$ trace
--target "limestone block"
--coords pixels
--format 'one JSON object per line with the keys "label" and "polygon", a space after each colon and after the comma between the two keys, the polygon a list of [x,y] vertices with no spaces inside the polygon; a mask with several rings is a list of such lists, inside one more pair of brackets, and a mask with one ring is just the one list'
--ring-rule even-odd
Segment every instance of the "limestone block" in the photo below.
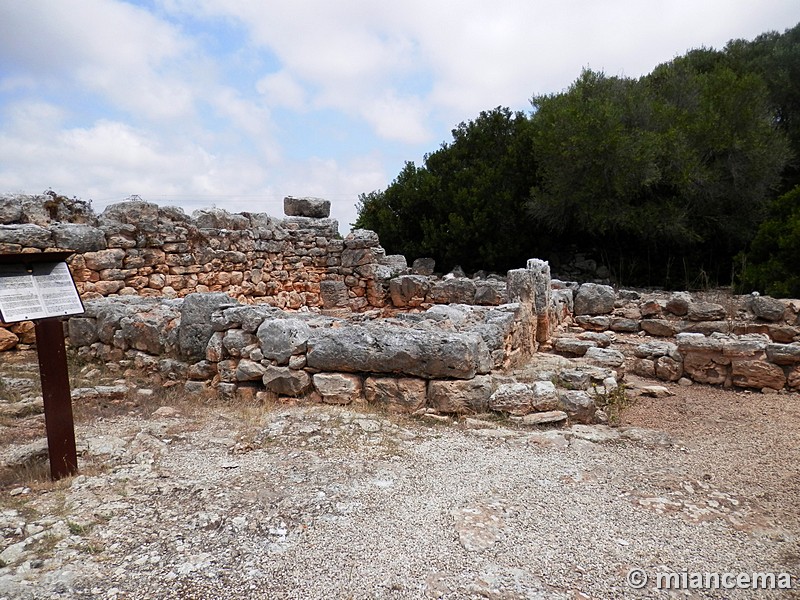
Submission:
{"label": "limestone block", "polygon": [[455,414],[485,413],[488,409],[489,401],[493,391],[492,377],[488,375],[479,375],[472,379],[464,380],[431,380],[428,385],[428,404],[439,412]]}
{"label": "limestone block", "polygon": [[300,396],[307,392],[311,387],[311,378],[305,371],[299,370],[292,370],[287,367],[270,365],[266,367],[262,380],[267,390],[281,395],[290,396]]}
{"label": "limestone block", "polygon": [[564,390],[559,395],[559,399],[562,410],[568,413],[572,420],[579,423],[591,423],[594,419],[596,408],[594,400],[586,391],[580,390]]}
{"label": "limestone block", "polygon": [[534,411],[553,411],[560,405],[556,386],[551,381],[536,381],[531,386],[533,397],[531,404]]}
{"label": "limestone block", "polygon": [[683,362],[680,360],[676,360],[668,356],[660,356],[655,361],[655,373],[658,378],[665,381],[678,381],[683,375]]}
{"label": "limestone block", "polygon": [[337,328],[312,330],[308,340],[307,362],[310,368],[331,372],[389,373],[427,378],[453,377],[463,379],[470,379],[491,361],[486,345],[477,333],[460,333],[413,329],[384,324],[347,324]]}
{"label": "limestone block", "polygon": [[364,392],[367,402],[379,405],[392,412],[403,413],[412,413],[424,407],[427,399],[427,380],[416,378],[366,377],[364,384]]}
{"label": "limestone block", "polygon": [[598,316],[580,315],[575,318],[576,324],[586,330],[595,331],[604,331],[608,330],[611,324],[611,318],[607,316]]}
{"label": "limestone block", "polygon": [[649,378],[653,378],[656,376],[655,369],[655,360],[644,358],[635,358],[630,362],[629,367],[632,373],[641,377]]}
{"label": "limestone block", "polygon": [[263,380],[263,377],[266,372],[266,368],[259,363],[249,359],[241,359],[238,364],[235,371],[235,377],[237,381],[250,381]]}
{"label": "limestone block", "polygon": [[634,356],[641,358],[648,358],[653,359],[664,356],[669,356],[676,360],[679,359],[678,349],[677,345],[669,342],[659,341],[650,341],[637,345],[634,349]]}
{"label": "limestone block", "polygon": [[661,337],[674,337],[679,331],[679,325],[675,322],[662,319],[643,319],[641,322],[641,328],[650,335]]}
{"label": "limestone block", "polygon": [[125,251],[119,247],[110,249],[84,253],[83,257],[87,268],[96,271],[101,271],[105,269],[122,269],[125,256]]}
{"label": "limestone block", "polygon": [[52,244],[52,239],[50,231],[46,228],[31,224],[23,224],[21,225],[0,225],[0,244],[7,245],[16,245],[24,247],[43,249],[50,247]]}
{"label": "limestone block", "polygon": [[474,304],[477,289],[473,280],[456,278],[436,282],[431,288],[429,295],[431,301],[437,303],[448,304],[452,303],[465,304]]}
{"label": "limestone block", "polygon": [[431,283],[428,277],[417,275],[404,275],[390,279],[389,286],[390,295],[393,305],[400,308],[409,307],[418,307],[423,303],[431,288]]}
{"label": "limestone block", "polygon": [[716,384],[724,384],[728,379],[730,375],[730,365],[718,362],[723,357],[707,352],[690,352],[685,354],[683,363],[684,373],[689,376],[692,380],[699,383]]}
{"label": "limestone block", "polygon": [[689,306],[687,314],[688,321],[711,321],[724,320],[727,316],[725,308],[719,304],[707,302],[692,302]]}
{"label": "limestone block", "polygon": [[186,296],[181,307],[181,323],[178,338],[179,350],[184,357],[198,360],[205,357],[207,346],[213,332],[213,327],[210,316],[217,310],[236,305],[236,301],[226,294],[218,292],[216,293],[197,293]]}
{"label": "limestone block", "polygon": [[80,253],[106,249],[106,236],[102,230],[85,224],[61,223],[54,223],[50,228],[55,244],[59,248],[73,250]]}
{"label": "limestone block", "polygon": [[770,362],[780,365],[789,365],[800,364],[800,342],[795,342],[790,344],[778,344],[772,343],[767,345],[766,350],[766,355]]}
{"label": "limestone block", "polygon": [[316,218],[328,218],[330,215],[330,201],[314,197],[296,197],[288,196],[284,198],[284,214],[288,216],[294,216]]}
{"label": "limestone block", "polygon": [[359,375],[340,373],[317,373],[313,375],[313,385],[322,398],[323,402],[330,404],[338,404],[345,405],[364,399],[362,379]]}
{"label": "limestone block", "polygon": [[749,307],[756,317],[771,322],[776,322],[782,320],[786,310],[786,306],[783,301],[767,296],[756,296],[751,299],[749,303]]}
{"label": "limestone block", "polygon": [[230,329],[224,332],[222,344],[230,356],[237,357],[242,356],[242,350],[247,347],[258,342],[258,340],[254,334],[245,331],[241,329]]}
{"label": "limestone block", "polygon": [[678,316],[685,316],[689,313],[689,308],[692,303],[692,296],[687,292],[674,292],[666,302],[665,309],[672,314]]}
{"label": "limestone block", "polygon": [[574,307],[575,315],[600,315],[609,314],[613,312],[616,296],[613,288],[609,286],[591,283],[585,283],[580,286],[575,296]]}
{"label": "limestone block", "polygon": [[589,348],[597,347],[598,345],[595,341],[585,340],[581,340],[569,337],[561,337],[553,339],[553,347],[556,352],[577,356],[584,356]]}
{"label": "limestone block", "polygon": [[432,258],[416,258],[412,264],[412,274],[419,275],[427,277],[432,275],[435,271],[435,260]]}
{"label": "limestone block", "polygon": [[625,361],[624,355],[619,351],[607,348],[592,347],[586,351],[585,358],[591,363],[600,366],[614,368],[624,365]]}
{"label": "limestone block", "polygon": [[761,360],[736,360],[732,362],[732,380],[733,384],[740,387],[781,389],[786,385],[787,379],[781,367]]}
{"label": "limestone block", "polygon": [[345,308],[348,306],[349,297],[347,287],[344,281],[328,280],[320,281],[320,293],[323,309]]}
{"label": "limestone block", "polygon": [[529,386],[523,383],[509,383],[505,384],[501,384],[491,395],[489,399],[489,409],[496,411],[516,415],[524,415],[532,412],[533,391]]}

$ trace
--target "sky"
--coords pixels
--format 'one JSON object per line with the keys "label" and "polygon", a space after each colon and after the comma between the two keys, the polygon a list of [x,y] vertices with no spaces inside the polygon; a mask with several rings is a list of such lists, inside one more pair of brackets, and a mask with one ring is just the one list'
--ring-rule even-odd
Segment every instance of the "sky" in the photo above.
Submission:
{"label": "sky", "polygon": [[637,77],[695,47],[722,48],[730,39],[751,39],[766,31],[784,31],[800,22],[800,3],[796,0],[465,0],[290,0],[0,0],[0,192],[37,194],[48,190],[90,201],[96,211],[134,195],[151,202],[182,207],[187,212],[212,207],[282,216],[284,196],[312,196],[327,199],[344,235],[356,219],[358,195],[387,188],[408,160],[421,164],[425,155],[451,140],[451,129],[499,105],[529,112],[531,96],[564,91],[586,67],[616,76]]}

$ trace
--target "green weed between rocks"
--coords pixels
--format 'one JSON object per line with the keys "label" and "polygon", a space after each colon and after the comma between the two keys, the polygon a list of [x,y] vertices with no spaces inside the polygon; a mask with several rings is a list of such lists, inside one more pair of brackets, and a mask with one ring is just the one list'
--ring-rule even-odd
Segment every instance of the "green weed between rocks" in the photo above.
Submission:
{"label": "green weed between rocks", "polygon": [[635,401],[627,392],[625,384],[621,384],[612,390],[600,389],[597,385],[593,386],[593,393],[596,407],[606,412],[610,425],[617,426],[621,423],[621,418],[623,411],[633,405]]}

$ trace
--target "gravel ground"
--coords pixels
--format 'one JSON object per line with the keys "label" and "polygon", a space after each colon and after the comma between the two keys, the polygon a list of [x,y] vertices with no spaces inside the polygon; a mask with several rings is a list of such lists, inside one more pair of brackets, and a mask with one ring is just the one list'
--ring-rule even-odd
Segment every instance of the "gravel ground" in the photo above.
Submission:
{"label": "gravel ground", "polygon": [[[698,598],[800,598],[800,533],[797,466],[800,458],[800,395],[747,393],[695,385],[690,387],[666,386],[675,396],[640,399],[623,414],[623,428],[576,426],[566,429],[522,429],[517,423],[488,416],[464,420],[421,420],[378,413],[368,407],[200,405],[185,398],[133,393],[116,400],[76,400],[81,475],[52,484],[36,467],[5,468],[0,493],[0,598],[204,599],[455,598],[523,599]],[[655,590],[656,573],[791,573],[794,590]],[[35,453],[42,415],[2,416],[0,458],[7,464],[24,451]],[[626,581],[632,569],[643,569],[650,581],[640,590]]]}

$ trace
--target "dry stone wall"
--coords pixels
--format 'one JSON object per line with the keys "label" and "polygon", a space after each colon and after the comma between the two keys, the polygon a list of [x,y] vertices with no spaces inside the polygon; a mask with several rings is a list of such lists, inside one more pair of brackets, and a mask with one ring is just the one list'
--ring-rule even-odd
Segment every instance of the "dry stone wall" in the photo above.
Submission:
{"label": "dry stone wall", "polygon": [[[553,350],[568,356],[589,356],[602,363],[612,360],[612,353],[616,353],[616,360],[627,360],[627,369],[640,376],[672,382],[686,380],[695,382],[764,390],[800,389],[800,301],[776,299],[755,294],[744,296],[674,293],[643,293],[626,290],[616,291],[609,286],[589,283],[580,285],[555,281],[554,286],[573,296],[573,312],[571,322],[582,335],[557,335],[553,341]],[[625,358],[619,351],[605,349],[614,333],[653,337],[658,339],[633,345],[631,355]]]}

